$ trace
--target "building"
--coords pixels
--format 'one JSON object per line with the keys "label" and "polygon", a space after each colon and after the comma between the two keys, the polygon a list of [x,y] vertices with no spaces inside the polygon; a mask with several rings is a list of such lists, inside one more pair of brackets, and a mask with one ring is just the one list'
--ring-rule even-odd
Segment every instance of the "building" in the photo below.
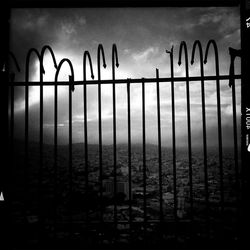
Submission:
{"label": "building", "polygon": [[[116,192],[119,193],[124,193],[126,195],[126,199],[128,199],[129,195],[129,186],[127,181],[117,181],[116,184]],[[112,196],[114,195],[114,184],[113,180],[105,180],[103,181],[104,193],[105,193]]]}

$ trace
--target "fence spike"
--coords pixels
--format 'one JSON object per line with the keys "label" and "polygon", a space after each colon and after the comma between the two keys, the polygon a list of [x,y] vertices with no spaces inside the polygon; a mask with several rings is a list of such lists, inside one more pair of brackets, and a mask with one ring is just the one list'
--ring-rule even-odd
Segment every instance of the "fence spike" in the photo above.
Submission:
{"label": "fence spike", "polygon": [[204,60],[204,64],[208,63],[207,62],[208,52],[211,44],[213,45],[215,54],[216,65],[220,65],[218,63],[218,50],[215,40],[212,39],[210,40],[209,41],[206,48]]}
{"label": "fence spike", "polygon": [[183,48],[184,46],[185,60],[186,70],[186,74],[190,73],[189,72],[188,63],[188,55],[187,46],[185,41],[182,41],[180,45],[179,52],[179,58],[178,65],[180,66],[182,62],[181,63],[182,53]]}
{"label": "fence spike", "polygon": [[84,81],[86,81],[86,60],[88,57],[91,73],[91,78],[94,79],[93,69],[91,57],[89,51],[84,51],[83,60],[83,69],[84,69],[83,71]]}
{"label": "fence spike", "polygon": [[196,40],[193,45],[191,60],[191,65],[193,65],[194,61],[195,53],[197,45],[198,46],[200,57],[201,69],[203,68],[203,64],[202,66],[203,60],[203,54],[201,42],[198,40]]}
{"label": "fence spike", "polygon": [[31,48],[28,52],[26,58],[26,66],[25,79],[27,83],[29,80],[29,67],[30,57],[32,53],[35,53],[36,54],[38,59],[40,63],[40,69],[42,74],[45,74],[45,72],[44,68],[42,64],[42,60],[41,56],[38,51],[37,49],[33,48]]}
{"label": "fence spike", "polygon": [[58,80],[58,76],[61,68],[64,62],[65,64],[65,62],[68,63],[69,66],[71,71],[71,75],[69,75],[69,80],[71,83],[71,89],[73,92],[75,88],[74,85],[74,71],[73,66],[71,62],[68,58],[63,58],[60,62],[57,68],[55,76],[55,82],[59,81]]}
{"label": "fence spike", "polygon": [[44,55],[46,50],[48,50],[50,53],[51,54],[55,69],[57,69],[57,64],[56,59],[54,53],[52,49],[49,45],[45,45],[45,47],[44,45],[41,51],[41,59],[43,64]]}
{"label": "fence spike", "polygon": [[9,55],[13,60],[17,70],[18,72],[22,71],[20,69],[20,67],[14,54],[12,53],[14,52],[9,51],[8,53]]}
{"label": "fence spike", "polygon": [[[117,69],[119,67],[118,56],[117,48],[116,44],[113,44],[112,49],[112,65],[114,69],[114,65],[116,65]],[[116,60],[116,64],[115,62]]]}
{"label": "fence spike", "polygon": [[104,45],[100,44],[98,46],[98,53],[97,57],[98,63],[98,69],[100,69],[100,52],[102,55],[103,63],[103,67],[106,68],[107,67],[105,59],[105,55],[104,51],[103,46]]}
{"label": "fence spike", "polygon": [[172,44],[171,50],[166,50],[166,53],[172,54],[173,52],[173,50],[174,46]]}
{"label": "fence spike", "polygon": [[202,71],[203,74],[203,54],[201,42],[198,40],[196,40],[193,45],[191,60],[191,65],[195,64],[194,63],[194,60],[196,48],[198,46],[200,58],[200,67]]}
{"label": "fence spike", "polygon": [[185,41],[182,41],[180,45],[179,52],[179,59],[178,63],[179,67],[181,64],[181,60],[183,47],[184,47],[185,53],[186,67],[188,73],[188,57],[187,46]]}
{"label": "fence spike", "polygon": [[229,81],[229,85],[230,89],[233,83],[234,83],[234,79],[232,78],[234,75],[234,61],[236,57],[241,57],[241,50],[237,50],[233,48],[229,47],[229,52],[230,58],[231,62],[230,60],[229,76],[230,76]]}
{"label": "fence spike", "polygon": [[[6,76],[7,77],[8,72],[9,74],[10,82],[14,82],[15,77],[15,73],[13,72],[9,73],[9,70],[8,59],[6,58],[5,57],[3,62],[2,62],[3,64],[1,66],[1,70],[5,69],[6,73],[7,73]],[[4,55],[7,57],[10,56],[14,62],[16,68],[18,72],[20,72],[20,68],[16,58],[14,54],[10,51],[8,51],[8,55]]]}

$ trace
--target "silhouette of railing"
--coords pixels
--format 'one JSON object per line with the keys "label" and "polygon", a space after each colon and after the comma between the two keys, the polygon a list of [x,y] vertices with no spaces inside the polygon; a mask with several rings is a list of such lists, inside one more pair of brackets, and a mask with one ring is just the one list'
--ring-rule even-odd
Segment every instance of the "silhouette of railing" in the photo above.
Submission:
{"label": "silhouette of railing", "polygon": [[[25,157],[24,171],[27,179],[27,166],[29,162],[29,86],[40,86],[40,106],[39,165],[39,178],[38,183],[39,197],[42,197],[42,182],[44,158],[43,121],[43,86],[55,86],[54,93],[54,204],[54,229],[56,233],[57,219],[58,192],[57,187],[58,181],[58,86],[68,86],[69,100],[69,178],[69,193],[71,197],[72,191],[73,172],[72,165],[72,94],[76,85],[83,85],[84,142],[85,162],[85,193],[89,193],[89,161],[88,156],[89,152],[87,110],[87,85],[98,85],[98,122],[99,144],[99,164],[100,224],[103,230],[105,224],[104,220],[103,187],[103,163],[102,118],[101,85],[112,83],[113,109],[113,166],[114,198],[117,195],[117,164],[116,107],[116,84],[126,84],[127,90],[128,165],[128,192],[129,218],[128,222],[119,221],[117,215],[117,200],[114,199],[114,214],[113,221],[115,231],[120,223],[128,223],[131,237],[133,224],[139,223],[132,220],[132,184],[131,141],[131,97],[130,88],[133,83],[141,83],[142,89],[142,130],[143,202],[143,220],[144,240],[146,240],[147,225],[153,222],[148,219],[147,202],[147,176],[146,149],[145,100],[145,83],[156,83],[157,105],[158,154],[159,182],[159,217],[158,221],[163,228],[166,221],[163,210],[162,150],[160,92],[159,84],[169,82],[171,86],[172,124],[172,153],[173,175],[173,209],[175,225],[179,220],[177,214],[178,207],[177,186],[176,145],[175,98],[174,82],[186,82],[188,150],[190,214],[190,221],[193,226],[194,215],[193,194],[193,173],[190,106],[190,81],[201,82],[201,96],[202,118],[204,176],[206,216],[206,224],[209,229],[209,212],[210,208],[208,174],[208,163],[206,123],[205,81],[212,80],[216,81],[217,109],[220,186],[220,202],[221,214],[224,210],[224,180],[223,163],[220,85],[220,80],[229,80],[229,85],[232,89],[233,124],[235,177],[238,202],[240,198],[240,181],[238,157],[236,106],[235,79],[241,79],[241,75],[234,75],[234,60],[236,56],[240,56],[240,51],[228,48],[231,56],[230,75],[220,75],[219,68],[219,55],[215,40],[210,40],[207,44],[204,57],[201,43],[197,39],[193,44],[191,60],[189,61],[187,46],[185,42],[181,42],[179,50],[179,66],[183,63],[182,53],[184,49],[185,77],[174,77],[174,68],[173,47],[165,52],[170,56],[170,68],[171,76],[159,78],[159,69],[156,69],[156,78],[140,78],[116,79],[115,68],[119,67],[117,46],[113,43],[112,50],[112,80],[101,80],[101,55],[103,62],[102,67],[106,68],[104,47],[100,44],[97,51],[97,65],[98,79],[94,81],[93,67],[90,53],[86,50],[83,55],[83,81],[74,81],[74,68],[70,60],[64,57],[58,64],[51,46],[44,46],[41,51],[41,55],[35,48],[30,49],[27,54],[25,68],[25,82],[14,82],[14,76],[13,72],[9,82],[11,92],[10,97],[10,155],[13,156],[14,136],[14,86],[25,86],[25,141],[24,145]],[[46,50],[50,52],[56,70],[54,82],[43,81],[43,75],[45,74],[43,58]],[[40,82],[29,82],[29,66],[32,53],[36,55],[40,64]],[[204,76],[204,66],[208,59],[208,53],[211,46],[213,46],[215,58],[215,75]],[[194,64],[195,54],[197,48],[199,52],[200,68],[200,76],[189,76],[189,63]],[[57,81],[63,63],[68,63],[70,70],[69,81]],[[85,203],[85,232],[88,238],[91,224],[89,204]],[[87,80],[86,73],[87,59],[89,63],[92,80]],[[43,224],[43,212],[40,208],[39,219]],[[72,221],[72,213],[70,210],[70,228],[76,221]],[[10,54],[14,59],[18,71],[20,70],[14,55]],[[26,180],[25,190],[28,190],[28,181]],[[26,210],[29,202],[25,200]]]}

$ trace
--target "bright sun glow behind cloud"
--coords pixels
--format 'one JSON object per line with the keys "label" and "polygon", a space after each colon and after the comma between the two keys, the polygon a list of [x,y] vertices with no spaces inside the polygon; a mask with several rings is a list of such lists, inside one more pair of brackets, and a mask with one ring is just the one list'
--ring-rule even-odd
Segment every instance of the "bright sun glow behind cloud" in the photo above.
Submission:
{"label": "bright sun glow behind cloud", "polygon": [[[55,70],[50,54],[44,56],[45,73],[43,76],[44,85],[43,90],[44,101],[54,97],[54,87],[46,86],[46,82],[51,82],[55,81],[56,68]],[[75,81],[83,81],[83,70],[82,61],[78,57],[70,55],[69,57],[72,61],[74,72],[74,77]],[[32,87],[29,95],[29,107],[40,102],[40,87],[34,86],[36,87]],[[70,74],[69,66],[65,63],[61,68],[58,78],[58,82],[63,81],[67,81]],[[110,83],[112,83],[112,75],[111,66],[105,69],[101,66],[101,80],[111,80]],[[34,64],[35,68],[33,75],[31,77],[31,81],[39,81],[40,73],[40,64],[37,59]],[[116,79],[123,79],[129,77],[129,73],[124,71],[124,69],[116,68]],[[105,83],[102,87],[102,96],[110,96],[112,92],[112,88],[109,84],[105,85]],[[86,66],[86,72],[87,80],[92,80],[90,73],[90,68],[88,64]],[[67,56],[63,56],[63,54],[56,54],[57,64],[64,58],[67,58]],[[93,79],[97,81],[97,65],[93,63],[93,69],[95,78]],[[68,93],[66,88],[62,88],[60,94],[65,95]],[[18,111],[24,110],[24,103],[21,105],[19,105]]]}
{"label": "bright sun glow behind cloud", "polygon": [[[185,77],[185,55],[181,55],[182,64],[178,65],[179,50],[181,41],[186,41],[188,53],[189,76],[200,76],[200,65],[198,52],[195,56],[195,63],[190,65],[193,42],[198,39],[202,45],[204,57],[207,42],[211,39],[215,39],[218,46],[220,60],[220,74],[228,75],[230,58],[228,54],[228,47],[240,48],[240,32],[239,8],[181,8],[175,9],[167,8],[137,9],[116,9],[108,10],[89,8],[76,10],[65,9],[53,10],[49,9],[39,10],[22,9],[13,11],[12,16],[11,30],[12,34],[11,48],[21,63],[22,73],[16,76],[16,81],[23,81],[25,74],[25,59],[26,53],[32,46],[40,51],[45,44],[49,44],[53,50],[58,64],[64,58],[70,59],[73,65],[75,75],[74,81],[83,81],[83,57],[84,51],[89,51],[93,65],[94,80],[98,80],[97,71],[97,49],[99,44],[103,44],[107,67],[103,68],[101,59],[101,79],[110,80],[110,84],[102,84],[101,89],[102,116],[104,141],[108,144],[112,138],[113,104],[112,73],[112,44],[117,44],[119,68],[115,68],[116,79],[139,78],[155,78],[157,67],[159,71],[159,78],[170,77],[170,57],[166,50],[170,50],[173,45],[174,57],[174,77]],[[145,83],[145,104],[147,135],[151,138],[151,142],[155,142],[157,127],[157,106],[156,83]],[[141,140],[142,111],[142,83],[130,84],[132,134],[135,139]],[[87,118],[90,136],[94,144],[98,141],[98,84],[88,84],[87,89]],[[175,82],[175,101],[176,129],[180,135],[186,135],[187,117],[186,82]],[[84,122],[83,105],[83,84],[75,85],[75,90],[72,94],[72,120],[75,142],[83,139],[83,126]],[[191,128],[197,135],[202,134],[201,89],[201,82],[190,82]],[[160,86],[161,106],[163,134],[169,133],[164,139],[170,144],[172,111],[170,82],[162,82]],[[116,84],[116,101],[117,135],[121,134],[126,139],[127,109],[127,84]],[[60,124],[60,131],[64,131],[61,136],[63,144],[67,141],[69,118],[69,87],[59,85],[58,90],[58,124]],[[206,81],[205,90],[207,125],[208,130],[213,135],[217,125],[217,109],[216,86],[215,81]],[[54,115],[54,85],[48,87],[44,82],[43,93],[44,119],[45,134],[49,139],[53,138]],[[30,86],[29,91],[30,128],[37,135],[39,130],[40,94],[40,86]],[[228,82],[220,81],[222,124],[224,128],[231,122],[232,110],[231,90],[228,86]],[[24,87],[20,87],[15,93],[15,111],[18,117],[20,126],[24,124],[24,102],[25,96]],[[45,73],[42,80],[54,82],[56,71],[50,54],[46,53],[44,59]],[[40,67],[37,60],[32,60],[30,64],[30,81],[40,81]],[[211,48],[208,57],[208,62],[204,67],[204,75],[215,75],[214,54]],[[70,73],[69,65],[65,63],[61,68],[58,81],[68,81]],[[237,99],[237,114],[239,117],[240,99],[240,84],[236,83]],[[87,80],[91,81],[90,66],[87,60],[86,71]],[[240,68],[235,66],[236,72]],[[26,37],[32,38],[27,41]]]}

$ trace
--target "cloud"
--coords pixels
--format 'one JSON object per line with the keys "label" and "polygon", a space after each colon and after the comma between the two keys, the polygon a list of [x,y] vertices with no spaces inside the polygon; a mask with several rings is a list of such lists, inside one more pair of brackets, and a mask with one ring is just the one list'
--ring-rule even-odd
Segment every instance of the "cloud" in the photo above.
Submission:
{"label": "cloud", "polygon": [[[49,17],[47,13],[45,13],[41,10],[33,9],[35,10],[31,11],[27,9],[14,9],[16,10],[12,10],[11,21],[12,27],[19,27],[19,29],[20,29],[27,32],[27,31],[31,32],[36,30],[39,29],[43,29],[48,23],[48,21]],[[21,17],[22,21],[20,23],[20,19]]]}
{"label": "cloud", "polygon": [[62,34],[66,35],[67,36],[71,36],[75,34],[76,33],[76,29],[74,24],[72,23],[70,23],[66,21],[66,22],[64,21],[61,26],[61,30]]}
{"label": "cloud", "polygon": [[199,20],[198,25],[205,25],[210,23],[214,23],[215,24],[221,22],[223,19],[223,12],[219,11],[219,14],[218,11],[217,12],[215,8],[213,11],[214,12],[207,13],[202,15]]}
{"label": "cloud", "polygon": [[[40,50],[45,43],[51,45],[55,52],[58,63],[63,58],[69,58],[73,63],[76,80],[82,80],[83,76],[82,60],[84,51],[88,50],[91,55],[95,78],[97,80],[97,47],[100,42],[104,45],[107,67],[106,69],[101,68],[101,79],[112,79],[112,44],[117,43],[120,67],[116,69],[116,78],[128,78],[155,77],[155,68],[159,68],[161,77],[170,77],[169,55],[164,51],[174,45],[174,66],[175,76],[186,76],[184,60],[181,66],[177,65],[179,44],[183,40],[187,41],[189,59],[189,75],[200,75],[200,62],[197,54],[194,66],[190,66],[191,51],[194,40],[200,39],[203,46],[203,55],[208,40],[214,38],[217,42],[220,54],[220,73],[228,73],[229,67],[228,46],[234,47],[239,46],[240,32],[239,12],[237,8],[168,8],[134,9],[124,8],[122,9],[61,9],[29,9],[13,10],[11,24],[12,39],[11,46],[21,64],[22,73],[16,75],[17,80],[24,80],[26,53],[31,46]],[[175,82],[175,95],[176,127],[178,131],[178,141],[185,140],[187,133],[186,82]],[[131,115],[132,133],[134,142],[141,142],[142,112],[142,90],[140,83],[130,85],[131,95]],[[112,91],[112,84],[106,84],[101,87],[103,138],[104,143],[112,143],[112,124],[113,120]],[[156,91],[155,83],[147,84],[145,88],[146,92],[146,107],[147,141],[156,143],[157,134]],[[127,85],[119,84],[116,88],[117,128],[120,142],[127,140]],[[167,131],[163,130],[163,142],[170,145],[172,120],[171,95],[170,83],[161,83],[161,103],[162,125]],[[193,137],[200,142],[201,130],[201,87],[199,82],[190,83],[190,97]],[[98,97],[97,86],[88,86],[88,116],[89,142],[98,143]],[[73,95],[73,120],[74,142],[83,141],[83,126],[84,122],[83,105],[83,86],[76,86]],[[209,134],[215,134],[217,113],[216,88],[215,81],[205,81],[206,112]],[[53,138],[54,106],[54,87],[44,87],[44,109],[45,135],[47,142]],[[60,127],[60,143],[66,143],[68,136],[68,87],[60,87],[60,91],[58,116]],[[39,107],[40,95],[39,88],[30,87],[30,126],[36,139],[39,134]],[[220,81],[223,122],[223,127],[228,126],[232,114],[230,110],[231,100],[231,90],[226,81]],[[15,88],[15,108],[17,117],[16,122],[21,126],[17,129],[22,131],[24,118],[24,87]],[[45,58],[45,70],[44,81],[54,81],[55,70],[49,53]],[[31,81],[39,80],[39,67],[36,59],[32,57],[30,64]],[[211,49],[208,62],[205,66],[205,75],[215,74],[214,55]],[[63,66],[58,80],[67,80],[70,73],[68,66]],[[240,90],[237,86],[237,110],[240,106]],[[89,68],[87,64],[87,79],[91,79]]]}
{"label": "cloud", "polygon": [[133,59],[137,62],[144,62],[150,59],[151,58],[156,56],[159,52],[159,48],[151,47],[147,48],[146,50],[132,54]]}
{"label": "cloud", "polygon": [[238,28],[234,30],[231,31],[233,32],[229,32],[225,34],[224,39],[225,40],[230,41],[234,41],[236,44],[238,48],[240,45],[240,29]]}

